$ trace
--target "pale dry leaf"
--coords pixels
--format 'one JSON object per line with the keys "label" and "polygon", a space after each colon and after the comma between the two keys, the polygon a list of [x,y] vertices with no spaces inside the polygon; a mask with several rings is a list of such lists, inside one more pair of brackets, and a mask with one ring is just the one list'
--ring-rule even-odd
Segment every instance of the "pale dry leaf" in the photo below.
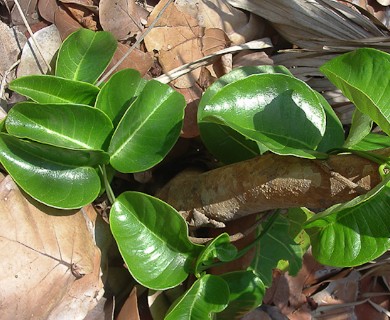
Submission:
{"label": "pale dry leaf", "polygon": [[[29,24],[32,25],[39,22],[39,16],[37,12],[37,4],[38,0],[18,0],[24,16]],[[23,19],[21,14],[16,5],[14,5],[11,12],[11,16],[13,24],[18,25],[24,25]]]}
{"label": "pale dry leaf", "polygon": [[286,39],[292,43],[304,48],[320,50],[332,39],[341,40],[362,39],[385,36],[384,32],[378,29],[375,24],[355,10],[338,2],[330,0],[315,0],[311,1],[301,0],[264,0],[260,1],[250,0],[226,0],[233,6],[246,10],[262,17],[271,22],[275,29]]}
{"label": "pale dry leaf", "polygon": [[38,10],[41,16],[47,21],[54,23],[55,10],[56,11],[58,7],[57,1],[55,0],[39,0],[38,5]]}
{"label": "pale dry leaf", "polygon": [[226,0],[208,0],[204,1],[199,1],[198,6],[198,21],[200,26],[207,28],[218,28],[223,30],[227,34],[233,45],[241,44],[252,40],[264,37],[265,23],[263,19],[256,15],[244,13],[244,12],[231,6]]}
{"label": "pale dry leaf", "polygon": [[86,225],[85,214],[80,211],[64,211],[45,207],[35,201],[24,196],[9,175],[0,182],[0,218],[2,222],[2,227],[0,231],[0,268],[2,272],[0,276],[0,285],[1,289],[0,302],[1,307],[0,314],[0,319],[30,319],[32,314],[37,319],[83,319],[89,310],[94,307],[103,293],[102,284],[100,277],[100,252],[94,243],[93,238]]}
{"label": "pale dry leaf", "polygon": [[138,309],[137,291],[137,287],[134,287],[123,305],[121,310],[118,315],[117,320],[140,320]]}
{"label": "pale dry leaf", "polygon": [[120,0],[116,1],[106,0],[101,0],[99,6],[99,17],[103,30],[111,32],[117,40],[123,40],[142,32],[143,28],[141,21],[146,20],[148,13],[145,9],[136,4],[135,0]]}
{"label": "pale dry leaf", "polygon": [[[29,75],[38,74],[45,74],[48,69],[31,38],[30,38],[24,47],[22,52],[21,59],[17,72],[18,77]],[[42,53],[46,61],[50,62],[59,48],[62,42],[60,36],[59,32],[55,25],[51,25],[36,32],[33,36],[41,48],[45,48]]]}
{"label": "pale dry leaf", "polygon": [[390,4],[390,0],[377,0],[377,2],[383,6],[389,6]]}
{"label": "pale dry leaf", "polygon": [[4,75],[9,74],[3,83],[5,84],[9,82],[14,79],[15,75],[14,70],[10,70],[11,66],[17,61],[21,51],[26,42],[26,37],[14,28],[10,28],[4,23],[0,21],[0,44],[1,42],[0,51],[0,83],[2,83]]}
{"label": "pale dry leaf", "polygon": [[239,53],[233,57],[233,68],[236,68],[246,66],[270,65],[274,64],[272,59],[264,52],[250,52],[244,51]]}
{"label": "pale dry leaf", "polygon": [[91,11],[88,7],[84,5],[80,5],[76,3],[70,2],[63,2],[62,5],[67,9],[77,22],[78,22],[84,27],[93,31],[97,31],[98,29],[96,18],[96,16],[93,11]]}

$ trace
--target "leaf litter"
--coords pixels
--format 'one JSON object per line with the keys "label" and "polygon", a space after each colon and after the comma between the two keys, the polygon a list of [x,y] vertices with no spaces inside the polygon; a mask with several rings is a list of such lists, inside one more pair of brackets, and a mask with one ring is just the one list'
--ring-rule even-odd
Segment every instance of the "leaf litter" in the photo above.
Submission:
{"label": "leaf litter", "polygon": [[[218,77],[238,65],[275,64],[285,65],[293,74],[324,94],[345,125],[350,123],[354,106],[318,72],[318,67],[338,53],[364,46],[376,47],[389,52],[390,2],[385,0],[337,1],[321,0],[309,2],[301,0],[287,1],[283,0],[271,1],[214,0],[197,2],[180,0],[172,3],[146,38],[124,61],[120,67],[137,68],[144,77],[157,77],[164,82],[169,82],[185,95],[188,104],[182,136],[186,139],[198,136],[195,118],[197,103],[204,89]],[[1,204],[2,223],[10,224],[10,228],[3,228],[1,243],[11,242],[3,252],[1,287],[7,288],[8,302],[19,300],[18,304],[3,309],[13,318],[18,315],[23,319],[24,312],[48,318],[70,317],[81,318],[100,300],[103,292],[100,274],[100,257],[91,235],[85,225],[85,214],[79,212],[73,217],[42,214],[33,200],[27,200],[7,176],[0,184],[3,193]],[[286,315],[290,319],[332,319],[336,316],[347,317],[385,319],[389,308],[389,264],[387,259],[355,270],[330,270],[327,266],[313,265],[309,252],[304,258],[304,267],[296,278],[274,271],[274,286],[269,289],[266,305],[255,312],[262,312],[258,319],[266,319],[272,312]],[[81,27],[109,30],[120,40],[115,60],[119,60],[157,16],[164,2],[148,4],[131,1],[118,1],[115,5],[107,1],[57,1],[50,0],[19,1],[29,24],[42,28],[38,23],[41,17],[57,27],[54,44],[50,46],[50,37],[43,37],[39,42],[48,54],[47,59],[51,59],[59,44],[58,33],[63,41],[71,32]],[[15,6],[10,11],[10,19],[16,26],[0,25],[1,53],[1,91],[2,107],[10,101],[7,83],[15,77],[15,69],[21,75],[28,60],[21,52],[28,35],[20,14]],[[258,46],[256,51],[245,49],[244,43],[267,37],[272,38],[272,45]],[[133,310],[136,304],[134,292],[128,298]],[[162,75],[177,68],[182,70],[170,77]],[[82,229],[82,242],[73,236]],[[52,284],[53,282],[65,284],[61,290]],[[242,45],[235,50],[228,50],[235,45]],[[14,212],[12,222],[7,212]],[[11,259],[16,252],[20,252],[17,259]],[[25,234],[20,230],[34,230]],[[20,305],[24,308],[12,309]],[[19,57],[21,66],[17,67]]]}

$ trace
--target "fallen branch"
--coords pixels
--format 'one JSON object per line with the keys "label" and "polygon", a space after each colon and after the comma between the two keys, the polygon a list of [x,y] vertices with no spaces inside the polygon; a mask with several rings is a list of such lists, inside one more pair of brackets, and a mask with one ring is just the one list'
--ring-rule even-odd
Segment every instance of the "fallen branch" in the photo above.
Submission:
{"label": "fallen branch", "polygon": [[[278,208],[307,207],[313,209],[320,209],[329,207],[335,204],[348,201],[359,195],[368,191],[377,185],[380,181],[377,164],[363,158],[351,154],[333,155],[326,160],[312,160],[299,158],[291,156],[281,156],[273,154],[267,154],[256,158],[202,173],[195,170],[185,171],[174,178],[156,195],[179,210],[190,225],[196,227],[211,225],[218,227],[224,227],[224,223],[255,213]],[[390,147],[376,152],[385,156],[390,157]]]}

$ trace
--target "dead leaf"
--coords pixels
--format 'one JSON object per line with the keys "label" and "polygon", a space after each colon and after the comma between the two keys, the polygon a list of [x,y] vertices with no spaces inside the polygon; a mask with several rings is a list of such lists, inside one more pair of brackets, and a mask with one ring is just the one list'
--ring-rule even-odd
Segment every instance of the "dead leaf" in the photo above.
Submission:
{"label": "dead leaf", "polygon": [[[30,26],[38,22],[39,20],[39,16],[37,12],[37,4],[38,0],[19,0],[19,3],[22,10],[26,19]],[[13,24],[18,25],[24,25],[24,20],[23,22],[22,16],[16,5],[14,5],[12,10],[11,11],[11,15]]]}
{"label": "dead leaf", "polygon": [[94,307],[103,294],[102,283],[100,277],[100,251],[95,245],[91,234],[86,225],[87,215],[84,211],[92,208],[69,212],[45,207],[34,200],[25,197],[20,191],[9,175],[0,182],[0,218],[2,222],[2,227],[0,231],[0,245],[2,249],[0,255],[0,284],[1,290],[0,303],[1,307],[0,314],[0,319],[30,319],[32,315],[37,319],[83,319],[89,310]]}
{"label": "dead leaf", "polygon": [[[22,52],[21,59],[17,72],[18,77],[29,75],[38,74],[45,74],[48,70],[47,66],[41,56],[31,38],[30,38],[24,47]],[[51,25],[36,32],[33,36],[36,40],[39,45],[40,45],[41,51],[46,61],[49,63],[52,59],[59,48],[61,44],[61,40],[59,32],[55,25]]]}
{"label": "dead leaf", "polygon": [[[0,51],[0,83],[7,84],[15,78],[15,70],[11,70],[11,66],[17,62],[19,56],[22,49],[26,42],[26,37],[14,28],[10,28],[4,23],[0,21],[0,44],[1,42]],[[6,79],[2,82],[5,75]]]}
{"label": "dead leaf", "polygon": [[139,311],[138,313],[137,296],[137,287],[134,287],[129,296],[126,300],[120,311],[118,315],[117,320],[140,320]]}
{"label": "dead leaf", "polygon": [[[146,53],[136,48],[133,49],[133,50],[119,66],[116,70],[117,71],[127,68],[131,68],[139,71],[142,76],[146,74],[153,65],[153,59],[150,53]],[[130,48],[130,46],[120,43],[118,43],[118,46],[112,60],[109,65],[107,69],[108,70],[116,64]]]}
{"label": "dead leaf", "polygon": [[[145,38],[145,44],[148,51],[153,53],[153,49],[159,51],[159,61],[165,73],[186,63],[196,60],[202,57],[201,46],[199,38],[200,36],[200,29],[195,19],[186,13],[179,10],[174,3],[171,3],[161,17],[149,34]],[[200,70],[193,70],[192,72],[179,78],[172,82],[177,88],[189,88],[196,82],[200,74]],[[152,23],[167,1],[167,0],[159,2],[152,12],[148,20],[148,24]]]}
{"label": "dead leaf", "polygon": [[[88,5],[79,5],[79,4],[71,2],[62,2],[63,6],[69,11],[72,17],[84,27],[91,30],[96,31],[97,31],[98,27],[97,26],[97,19],[94,13],[90,10]],[[88,4],[92,5],[92,0],[88,0]]]}
{"label": "dead leaf", "polygon": [[63,40],[73,32],[83,27],[72,17],[70,15],[67,11],[60,7],[58,7],[55,13],[54,18],[54,23],[56,26],[60,34],[61,39]]}
{"label": "dead leaf", "polygon": [[242,51],[244,52],[240,52],[234,56],[233,61],[233,68],[236,68],[246,66],[270,65],[273,65],[273,60],[264,52],[254,52]]}
{"label": "dead leaf", "polygon": [[47,21],[54,23],[55,11],[57,10],[58,6],[57,1],[55,0],[39,0],[38,5],[38,10],[41,16]]}
{"label": "dead leaf", "polygon": [[137,5],[134,0],[120,0],[116,1],[106,0],[101,0],[99,6],[99,16],[101,25],[103,30],[111,32],[118,40],[122,40],[141,32],[143,28],[141,21],[146,21],[148,13],[145,9]]}
{"label": "dead leaf", "polygon": [[225,48],[230,44],[229,39],[226,34],[222,29],[214,28],[208,28],[210,29],[206,29],[202,38],[202,53],[205,55],[209,55]]}
{"label": "dead leaf", "polygon": [[185,113],[183,126],[181,134],[181,137],[186,138],[193,138],[199,136],[199,131],[197,123],[197,113],[199,101],[202,95],[202,89],[196,84],[190,88],[177,89],[177,91],[182,94],[185,98],[187,105],[185,109]]}

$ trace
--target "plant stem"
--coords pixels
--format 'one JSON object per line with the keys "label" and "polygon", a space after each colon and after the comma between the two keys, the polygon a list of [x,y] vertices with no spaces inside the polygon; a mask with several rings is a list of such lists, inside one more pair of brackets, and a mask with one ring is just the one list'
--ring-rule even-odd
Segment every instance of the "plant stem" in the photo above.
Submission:
{"label": "plant stem", "polygon": [[115,196],[112,189],[107,177],[106,166],[104,165],[100,166],[99,167],[99,168],[103,176],[103,179],[106,192],[108,199],[111,204],[112,205],[115,201]]}

